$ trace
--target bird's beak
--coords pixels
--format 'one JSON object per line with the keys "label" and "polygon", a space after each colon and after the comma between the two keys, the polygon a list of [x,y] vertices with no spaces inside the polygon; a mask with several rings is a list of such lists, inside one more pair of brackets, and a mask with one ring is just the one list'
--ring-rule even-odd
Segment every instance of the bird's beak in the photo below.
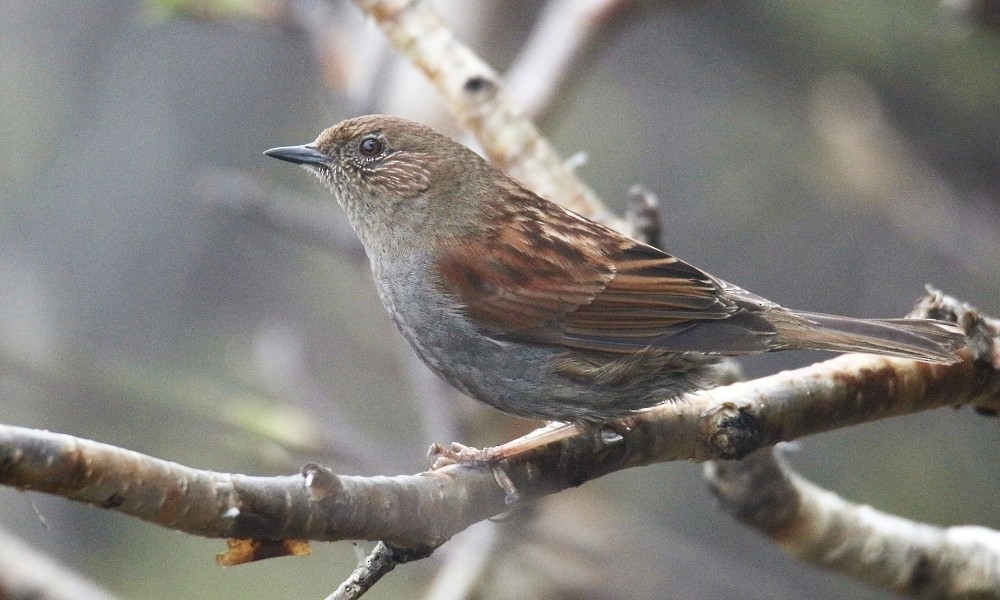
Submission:
{"label": "bird's beak", "polygon": [[292,163],[301,165],[326,164],[329,162],[329,157],[311,145],[300,145],[274,148],[265,151],[264,155]]}

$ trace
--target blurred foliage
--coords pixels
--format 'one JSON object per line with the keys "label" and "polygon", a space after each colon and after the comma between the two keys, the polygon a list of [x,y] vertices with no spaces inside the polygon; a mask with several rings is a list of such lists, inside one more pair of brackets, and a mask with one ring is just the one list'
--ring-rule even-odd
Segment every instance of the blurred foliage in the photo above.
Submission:
{"label": "blurred foliage", "polygon": [[178,18],[190,18],[200,20],[218,20],[248,18],[257,18],[280,7],[282,3],[276,0],[145,0],[144,4],[151,19],[164,20]]}

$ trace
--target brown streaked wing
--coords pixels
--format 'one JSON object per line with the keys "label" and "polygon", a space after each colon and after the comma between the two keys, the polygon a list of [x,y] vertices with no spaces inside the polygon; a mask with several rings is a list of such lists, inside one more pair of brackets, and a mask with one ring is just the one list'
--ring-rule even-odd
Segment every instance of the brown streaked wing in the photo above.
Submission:
{"label": "brown streaked wing", "polygon": [[656,344],[657,340],[688,322],[713,321],[728,318],[738,309],[732,303],[724,301],[718,282],[706,273],[657,249],[630,240],[631,244],[624,245],[612,259],[617,274],[592,301],[565,317],[562,344],[573,347],[625,352]]}
{"label": "brown streaked wing", "polygon": [[[468,316],[499,335],[515,339],[614,352],[630,352],[654,343],[675,327],[689,321],[709,321],[728,318],[736,308],[720,299],[720,284],[709,275],[653,247],[646,246],[592,222],[565,215],[546,215],[545,221],[511,219],[506,226],[450,246],[438,258],[442,289],[465,306]],[[540,211],[554,211],[548,205],[537,206]],[[619,248],[608,251],[607,243],[617,243]],[[573,238],[589,243],[570,243]]]}
{"label": "brown streaked wing", "polygon": [[517,222],[486,235],[467,239],[446,248],[437,258],[442,290],[464,305],[468,316],[494,332],[515,337],[532,338],[544,332],[557,333],[561,320],[600,293],[614,276],[614,267],[595,250],[581,249],[557,237],[541,235],[537,223]]}

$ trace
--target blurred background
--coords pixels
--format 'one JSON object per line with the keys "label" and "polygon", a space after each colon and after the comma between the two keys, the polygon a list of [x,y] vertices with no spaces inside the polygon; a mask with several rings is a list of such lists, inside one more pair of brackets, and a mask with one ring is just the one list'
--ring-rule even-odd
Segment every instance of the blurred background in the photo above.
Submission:
{"label": "blurred background", "polygon": [[[0,5],[0,401],[3,423],[48,429],[105,442],[201,468],[265,475],[293,473],[306,461],[319,461],[342,473],[389,475],[423,470],[430,442],[500,443],[536,425],[505,417],[452,393],[412,359],[379,304],[362,254],[330,196],[306,173],[260,155],[272,146],[304,143],[341,118],[382,111],[422,120],[468,142],[420,76],[388,49],[382,35],[349,1],[5,0]],[[664,248],[727,280],[790,307],[857,316],[903,316],[928,282],[995,315],[1000,314],[1000,37],[990,2],[806,0],[616,2],[557,84],[536,62],[557,39],[544,30],[580,12],[581,2],[433,2],[462,38],[501,72],[519,67],[511,93],[522,95],[562,155],[587,154],[579,173],[614,209],[623,211],[629,188],[639,182],[661,197]],[[621,472],[543,501],[508,522],[479,524],[425,560],[398,568],[370,593],[371,598],[463,597],[494,598],[870,598],[888,595],[796,562],[716,509],[697,465],[679,462]],[[225,544],[171,532],[115,514],[45,496],[0,488],[0,526],[125,598],[325,597],[357,564],[351,543],[314,544],[315,555],[220,569],[212,558]],[[791,459],[804,475],[851,500],[931,524],[1000,526],[997,422],[964,411],[941,410],[802,439]],[[806,364],[824,355],[787,352],[742,362],[749,377]],[[549,88],[553,97],[531,104],[538,87]]]}

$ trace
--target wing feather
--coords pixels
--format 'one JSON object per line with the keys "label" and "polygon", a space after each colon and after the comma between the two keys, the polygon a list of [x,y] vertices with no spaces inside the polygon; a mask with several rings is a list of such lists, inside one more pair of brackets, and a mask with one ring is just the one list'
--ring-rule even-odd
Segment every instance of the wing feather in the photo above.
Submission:
{"label": "wing feather", "polygon": [[525,209],[498,217],[503,223],[446,247],[437,258],[441,289],[462,304],[467,315],[494,336],[559,345],[564,347],[624,353],[662,343],[674,334],[699,323],[725,319],[738,310],[721,281],[670,255],[535,197],[526,199]]}

